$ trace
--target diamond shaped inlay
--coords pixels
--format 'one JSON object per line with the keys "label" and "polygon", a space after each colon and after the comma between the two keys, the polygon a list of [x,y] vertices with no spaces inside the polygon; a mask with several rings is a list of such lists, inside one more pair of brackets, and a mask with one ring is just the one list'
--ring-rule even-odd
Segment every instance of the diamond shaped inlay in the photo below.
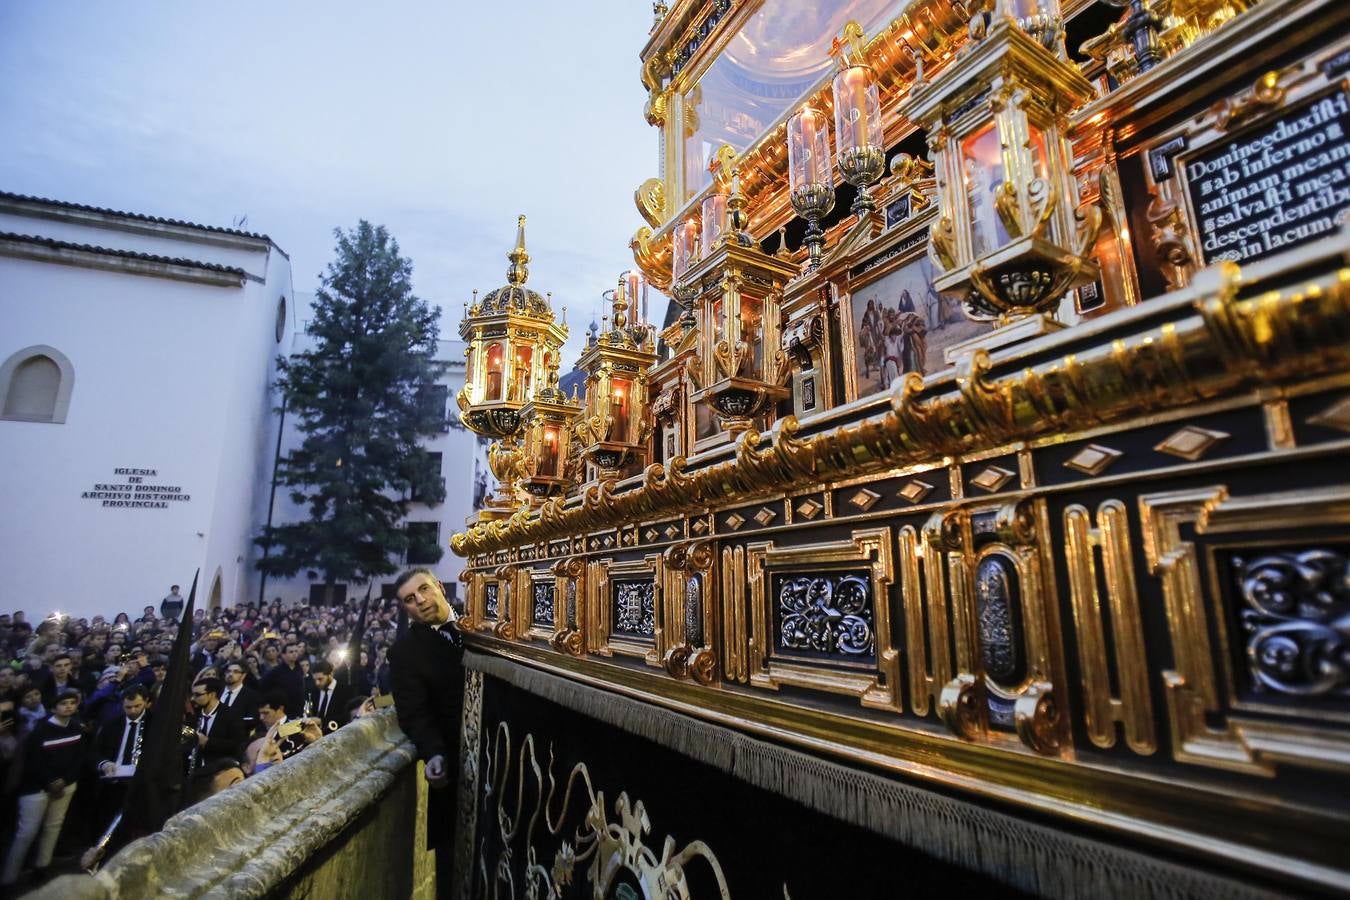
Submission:
{"label": "diamond shaped inlay", "polygon": [[898,493],[899,497],[913,504],[919,503],[934,489],[933,485],[918,479],[912,479],[903,486]]}
{"label": "diamond shaped inlay", "polygon": [[622,543],[626,546],[630,546],[636,542],[636,536],[631,532],[624,532],[621,539]]}
{"label": "diamond shaped inlay", "polygon": [[1014,477],[1014,473],[997,466],[988,466],[971,479],[971,484],[983,490],[990,492],[998,491]]}
{"label": "diamond shaped inlay", "polygon": [[1319,413],[1307,419],[1307,424],[1344,431],[1350,431],[1350,395],[1335,402]]}
{"label": "diamond shaped inlay", "polygon": [[848,502],[862,511],[867,511],[881,499],[881,495],[873,491],[866,489],[859,491],[850,498]]}
{"label": "diamond shaped inlay", "polygon": [[694,532],[701,535],[707,531],[710,527],[708,520],[704,518],[700,518],[695,521],[691,527]]}
{"label": "diamond shaped inlay", "polygon": [[1064,467],[1071,469],[1090,476],[1095,476],[1106,470],[1119,458],[1123,455],[1121,451],[1095,444],[1089,444],[1081,449],[1069,459],[1063,463]]}
{"label": "diamond shaped inlay", "polygon": [[606,535],[603,539],[603,546],[606,548],[611,548],[614,544],[614,539],[612,535]]}
{"label": "diamond shaped inlay", "polygon": [[724,525],[731,530],[737,530],[747,521],[737,513],[733,513],[724,519]]}
{"label": "diamond shaped inlay", "polygon": [[762,508],[755,514],[754,519],[760,526],[768,526],[777,516],[777,512],[767,506]]}
{"label": "diamond shaped inlay", "polygon": [[1155,446],[1154,450],[1176,456],[1188,461],[1200,460],[1217,443],[1231,436],[1226,433],[1189,425],[1175,432],[1162,442]]}
{"label": "diamond shaped inlay", "polygon": [[673,538],[680,533],[680,529],[673,523],[667,525],[664,531],[664,535],[668,538]]}
{"label": "diamond shaped inlay", "polygon": [[649,527],[643,534],[644,539],[649,542],[655,541],[659,534],[655,529]]}
{"label": "diamond shaped inlay", "polygon": [[795,513],[802,518],[809,520],[813,518],[820,513],[823,508],[822,504],[810,499],[806,499],[800,503],[795,507]]}

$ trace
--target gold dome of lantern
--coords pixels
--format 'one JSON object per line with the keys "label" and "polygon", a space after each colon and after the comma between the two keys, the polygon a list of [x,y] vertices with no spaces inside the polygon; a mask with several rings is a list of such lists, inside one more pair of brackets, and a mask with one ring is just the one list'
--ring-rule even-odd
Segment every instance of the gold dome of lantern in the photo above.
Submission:
{"label": "gold dome of lantern", "polygon": [[503,481],[499,497],[491,505],[497,514],[506,513],[517,505],[514,498],[517,444],[527,422],[523,412],[538,391],[547,386],[550,371],[556,371],[561,351],[569,333],[566,324],[557,322],[547,297],[527,287],[529,255],[525,245],[525,215],[518,216],[516,244],[509,254],[508,282],[467,306],[458,331],[466,344],[466,381],[456,398],[464,425],[476,433],[496,440],[492,455],[501,463],[493,469]]}

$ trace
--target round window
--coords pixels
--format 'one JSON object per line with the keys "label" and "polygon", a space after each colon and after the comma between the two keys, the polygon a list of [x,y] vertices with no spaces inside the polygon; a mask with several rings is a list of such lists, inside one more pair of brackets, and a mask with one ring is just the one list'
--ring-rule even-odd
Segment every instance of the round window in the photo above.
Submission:
{"label": "round window", "polygon": [[284,296],[279,298],[275,324],[275,340],[279,344],[284,336],[286,320],[286,301]]}

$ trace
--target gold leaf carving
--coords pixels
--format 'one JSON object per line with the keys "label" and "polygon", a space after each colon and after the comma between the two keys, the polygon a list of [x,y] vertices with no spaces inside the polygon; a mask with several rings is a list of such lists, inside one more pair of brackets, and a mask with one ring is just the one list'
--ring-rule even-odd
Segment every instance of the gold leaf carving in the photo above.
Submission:
{"label": "gold leaf carving", "polygon": [[640,185],[634,196],[636,206],[645,221],[653,228],[660,228],[664,221],[665,209],[665,192],[664,183],[658,178],[649,178]]}

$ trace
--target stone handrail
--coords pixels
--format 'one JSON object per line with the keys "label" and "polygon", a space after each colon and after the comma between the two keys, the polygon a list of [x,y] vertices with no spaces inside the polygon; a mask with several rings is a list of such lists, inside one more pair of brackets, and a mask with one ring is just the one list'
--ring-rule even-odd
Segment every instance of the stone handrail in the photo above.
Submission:
{"label": "stone handrail", "polygon": [[416,762],[415,748],[400,730],[392,708],[361,718],[326,736],[299,755],[242,782],[173,816],[161,831],[126,845],[96,875],[66,875],[53,880],[34,896],[40,898],[84,898],[106,900],[145,897],[259,898],[273,893],[314,854],[330,845],[342,832],[392,788],[398,775]]}

